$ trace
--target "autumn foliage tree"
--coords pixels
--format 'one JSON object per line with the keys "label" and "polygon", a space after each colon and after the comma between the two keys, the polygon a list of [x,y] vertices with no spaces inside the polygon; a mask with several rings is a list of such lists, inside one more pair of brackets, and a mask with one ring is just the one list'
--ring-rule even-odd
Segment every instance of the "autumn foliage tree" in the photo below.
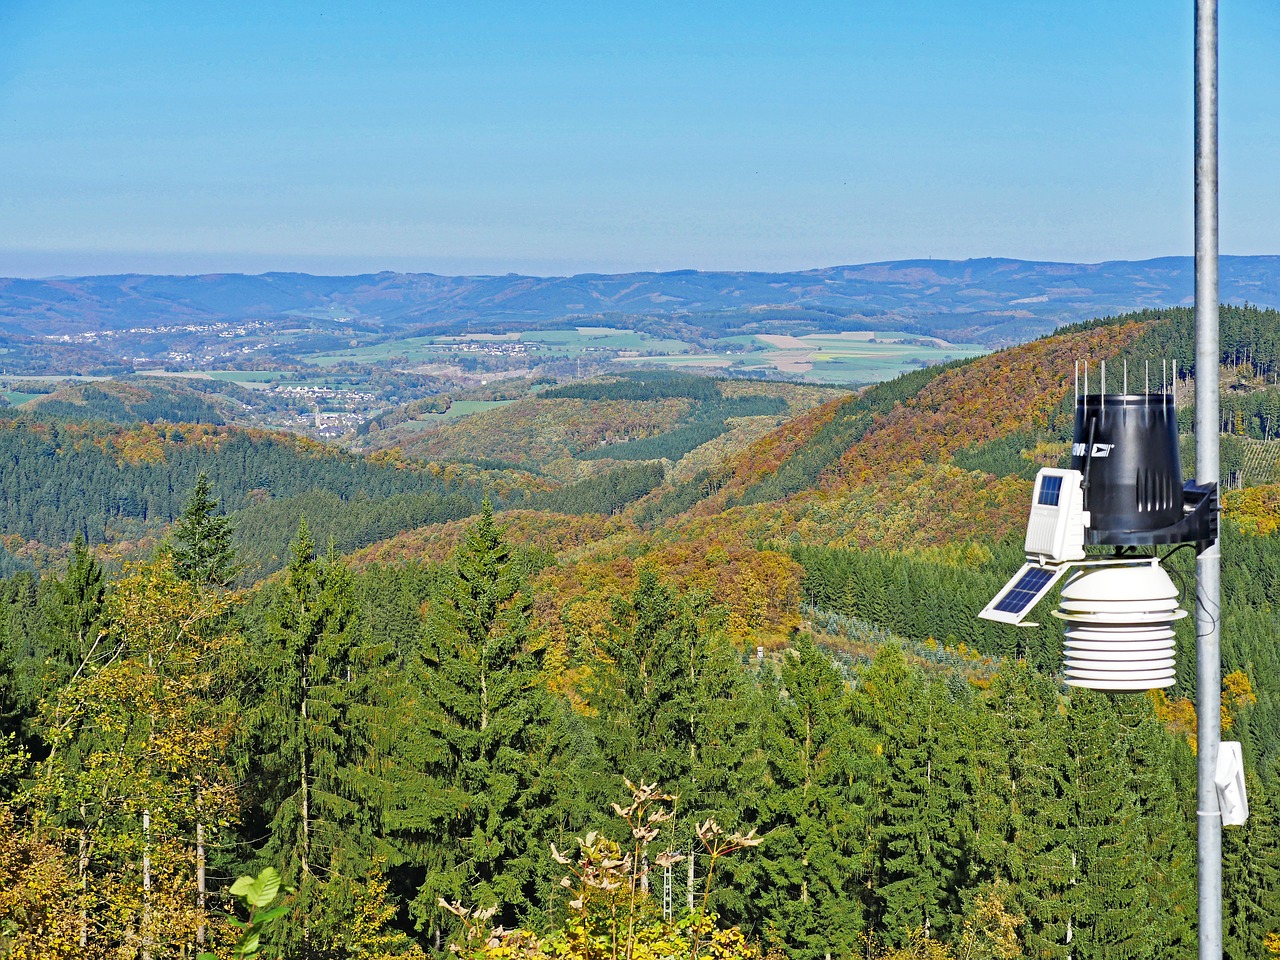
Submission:
{"label": "autumn foliage tree", "polygon": [[224,700],[227,669],[238,652],[237,637],[227,632],[225,615],[235,600],[231,595],[202,592],[176,575],[170,557],[131,569],[110,594],[106,628],[92,644],[69,681],[44,703],[38,727],[49,752],[34,771],[26,798],[36,839],[58,845],[74,863],[79,946],[87,949],[128,948],[158,957],[179,951],[207,936],[209,920],[202,890],[205,848],[215,826],[234,820],[237,800],[226,764],[226,748],[233,719],[232,704]]}

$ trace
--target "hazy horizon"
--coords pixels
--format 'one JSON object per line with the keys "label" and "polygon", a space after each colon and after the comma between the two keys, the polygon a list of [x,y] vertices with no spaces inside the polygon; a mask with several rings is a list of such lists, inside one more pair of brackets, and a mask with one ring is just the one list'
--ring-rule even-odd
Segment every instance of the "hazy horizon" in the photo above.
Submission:
{"label": "hazy horizon", "polygon": [[[896,263],[934,261],[956,263],[993,259],[1032,263],[1092,266],[1109,263],[1140,263],[1173,258],[1192,258],[1190,253],[1168,254],[1142,258],[1110,258],[1088,261],[1047,260],[1010,256],[952,257],[912,257],[759,269],[728,266],[711,268],[685,266],[619,267],[615,269],[578,269],[570,271],[547,269],[435,269],[408,264],[397,266],[392,263],[399,258],[328,258],[328,262],[314,258],[279,257],[274,260],[287,266],[252,266],[256,258],[244,255],[229,256],[222,262],[243,262],[245,266],[238,268],[212,266],[201,269],[94,268],[103,263],[132,262],[140,264],[156,261],[165,263],[180,262],[185,258],[159,254],[119,259],[117,254],[86,254],[81,257],[68,257],[66,262],[83,264],[87,269],[80,271],[66,269],[41,273],[32,268],[22,269],[21,264],[44,262],[45,255],[21,256],[0,252],[0,279],[55,280],[61,278],[132,275],[168,276],[259,275],[282,273],[343,277],[384,273],[432,275],[456,277],[506,276],[513,275],[544,279],[594,275],[610,276],[653,273],[675,273],[692,270],[701,273],[795,273]],[[1280,253],[1222,254],[1221,258],[1278,257]],[[204,259],[196,257],[191,262],[200,264]],[[13,264],[19,264],[19,270],[10,270]],[[355,266],[341,270],[344,264]]]}

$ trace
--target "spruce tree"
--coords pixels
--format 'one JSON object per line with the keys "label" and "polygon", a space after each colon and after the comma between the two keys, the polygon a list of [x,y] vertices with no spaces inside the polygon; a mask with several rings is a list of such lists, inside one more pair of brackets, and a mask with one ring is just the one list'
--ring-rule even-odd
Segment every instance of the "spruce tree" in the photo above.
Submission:
{"label": "spruce tree", "polygon": [[[608,786],[607,793],[596,802],[596,810],[626,791],[621,780],[659,784],[663,790],[679,795],[679,814],[661,843],[691,857],[680,868],[678,904],[686,904],[690,889],[697,891],[706,861],[694,828],[710,817],[726,830],[746,832],[761,821],[764,799],[763,760],[759,746],[760,697],[742,668],[742,653],[724,635],[725,612],[705,590],[688,590],[679,595],[650,568],[642,568],[630,595],[614,599],[612,623],[585,689],[601,774],[595,780]],[[733,882],[717,883],[709,903],[722,917],[737,920],[750,912],[748,903],[761,881],[755,856],[732,858],[723,867]],[[577,804],[589,803],[590,791],[575,791]],[[607,831],[616,826],[607,820],[596,825]]]}
{"label": "spruce tree", "polygon": [[549,858],[539,830],[554,813],[550,789],[554,779],[544,747],[552,724],[551,704],[540,675],[539,654],[530,643],[528,619],[530,601],[523,591],[522,571],[486,503],[455,556],[453,578],[429,612],[418,674],[414,681],[422,707],[414,721],[416,740],[426,745],[419,756],[425,785],[415,824],[406,822],[401,838],[412,848],[425,875],[412,907],[420,926],[434,932],[451,925],[450,915],[438,906],[439,899],[461,900],[470,905],[499,907],[501,922],[512,923],[536,909]]}
{"label": "spruce tree", "polygon": [[802,633],[784,658],[777,702],[770,706],[764,722],[769,781],[764,828],[768,839],[757,853],[768,879],[767,892],[756,906],[756,921],[788,944],[788,954],[804,960],[852,953],[865,924],[859,897],[859,880],[867,862],[868,761],[875,753],[854,723],[843,679],[828,657],[816,648],[810,635]]}
{"label": "spruce tree", "polygon": [[45,592],[44,613],[46,624],[45,652],[55,660],[54,668],[59,678],[64,679],[76,671],[99,639],[104,627],[107,588],[102,568],[88,548],[82,536],[77,533],[65,577],[59,581],[53,581]]}
{"label": "spruce tree", "polygon": [[180,576],[191,582],[221,586],[229,584],[238,573],[235,550],[232,543],[232,524],[230,518],[218,514],[219,501],[212,497],[212,488],[206,473],[201,472],[180,516],[175,523],[172,540],[175,566]]}
{"label": "spruce tree", "polygon": [[897,689],[897,696],[878,705],[882,719],[875,733],[886,758],[876,800],[872,833],[878,847],[879,875],[873,895],[878,924],[888,942],[905,946],[911,931],[920,931],[927,937],[944,940],[952,931],[953,919],[960,914],[963,896],[970,878],[966,874],[972,840],[971,808],[967,800],[967,764],[972,747],[961,709],[950,701],[944,684],[916,675]]}
{"label": "spruce tree", "polygon": [[108,593],[104,572],[81,536],[76,535],[64,578],[45,576],[37,583],[30,573],[21,573],[4,585],[4,612],[0,635],[0,737],[7,733],[15,736],[14,746],[22,746],[39,758],[47,748],[32,725],[41,700],[55,696],[61,687],[103,649],[107,624],[106,602]]}
{"label": "spruce tree", "polygon": [[615,598],[610,634],[601,645],[605,661],[597,665],[589,696],[600,720],[600,737],[616,779],[615,794],[621,787],[620,777],[659,784],[666,790],[677,791],[690,780],[696,749],[694,734],[697,678],[705,655],[706,637],[688,605],[680,602],[652,569],[641,569],[636,587],[628,598]]}
{"label": "spruce tree", "polygon": [[[692,622],[706,638],[705,643],[690,647],[703,653],[693,662],[691,730],[693,761],[691,782],[685,787],[687,800],[680,805],[681,818],[690,826],[710,817],[730,832],[748,833],[751,829],[764,830],[769,796],[766,761],[761,741],[763,720],[777,699],[766,700],[743,666],[738,650],[710,618],[693,611]],[[722,860],[717,866],[717,880],[709,904],[724,923],[741,924],[758,914],[756,905],[764,878],[760,854],[762,848]],[[685,597],[683,603],[697,602],[697,598]]]}
{"label": "spruce tree", "polygon": [[1169,734],[1155,717],[1150,700],[1144,696],[1115,696],[1113,706],[1122,733],[1123,767],[1138,809],[1141,844],[1135,853],[1142,865],[1144,883],[1151,905],[1153,920],[1147,933],[1158,957],[1194,956],[1198,947],[1195,926],[1197,912],[1195,815],[1196,773],[1194,758],[1186,741]]}
{"label": "spruce tree", "polygon": [[1244,826],[1225,828],[1223,832],[1223,874],[1224,890],[1223,913],[1224,955],[1231,960],[1243,960],[1266,955],[1264,938],[1280,931],[1280,832],[1277,828],[1275,802],[1276,781],[1272,776],[1269,783],[1250,772],[1246,778],[1250,810],[1248,820]]}
{"label": "spruce tree", "polygon": [[46,670],[41,645],[41,621],[38,590],[34,576],[25,570],[2,584],[4,606],[0,637],[0,736],[14,738],[10,746],[39,750],[38,737],[30,727],[42,695]]}
{"label": "spruce tree", "polygon": [[991,715],[987,747],[1003,752],[1004,758],[979,802],[979,853],[985,879],[1010,881],[1016,910],[1027,919],[1019,934],[1031,956],[1064,960],[1072,955],[1072,905],[1069,898],[1076,875],[1072,848],[1075,818],[1061,697],[1053,681],[1022,663],[1002,665],[983,703]]}
{"label": "spruce tree", "polygon": [[1131,788],[1124,751],[1124,731],[1107,696],[1088,690],[1074,690],[1070,699],[1067,733],[1074,813],[1072,827],[1073,878],[1069,895],[1073,917],[1072,954],[1082,960],[1103,960],[1110,957],[1155,958],[1164,939],[1156,928],[1163,919],[1157,916],[1149,884],[1145,853],[1146,841],[1137,800]]}
{"label": "spruce tree", "polygon": [[272,589],[265,612],[257,667],[261,679],[249,725],[253,743],[249,752],[255,805],[266,816],[267,839],[261,850],[296,891],[292,896],[297,921],[276,931],[281,947],[302,956],[336,936],[355,904],[342,898],[353,882],[367,873],[376,853],[377,807],[368,800],[379,792],[368,784],[369,740],[386,719],[378,710],[388,672],[378,651],[369,656],[359,628],[357,595],[353,576],[332,548],[319,559],[304,518],[300,524],[283,581]]}

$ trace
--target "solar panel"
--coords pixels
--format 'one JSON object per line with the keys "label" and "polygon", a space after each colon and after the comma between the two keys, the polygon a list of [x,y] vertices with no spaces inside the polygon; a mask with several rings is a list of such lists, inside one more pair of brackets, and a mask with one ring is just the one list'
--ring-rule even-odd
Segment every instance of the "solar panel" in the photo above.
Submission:
{"label": "solar panel", "polygon": [[1055,475],[1046,475],[1041,478],[1041,485],[1038,500],[1039,505],[1052,506],[1058,506],[1063,478]]}
{"label": "solar panel", "polygon": [[1067,570],[1066,566],[1041,566],[1037,563],[1028,563],[1020,570],[979,614],[981,618],[1015,625],[1020,624],[1033,607],[1042,599]]}
{"label": "solar panel", "polygon": [[1026,609],[1039,595],[1053,577],[1054,571],[1045,569],[1033,568],[1022,575],[1014,585],[994,607],[997,611],[1008,613],[1019,613]]}

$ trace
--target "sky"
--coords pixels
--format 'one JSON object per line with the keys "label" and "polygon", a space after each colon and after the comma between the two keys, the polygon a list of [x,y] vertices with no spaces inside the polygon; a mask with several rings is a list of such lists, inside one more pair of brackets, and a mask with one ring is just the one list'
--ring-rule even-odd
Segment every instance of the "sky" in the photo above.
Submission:
{"label": "sky", "polygon": [[[621,272],[635,270],[786,270],[897,259],[1003,257],[1080,263],[1192,253],[1192,1],[850,0],[790,3],[542,0],[222,1],[198,4],[156,0],[0,0],[0,276],[297,271],[330,275],[389,270],[453,274]],[[1271,0],[1232,0],[1221,11],[1221,252],[1280,254],[1280,5]]]}

